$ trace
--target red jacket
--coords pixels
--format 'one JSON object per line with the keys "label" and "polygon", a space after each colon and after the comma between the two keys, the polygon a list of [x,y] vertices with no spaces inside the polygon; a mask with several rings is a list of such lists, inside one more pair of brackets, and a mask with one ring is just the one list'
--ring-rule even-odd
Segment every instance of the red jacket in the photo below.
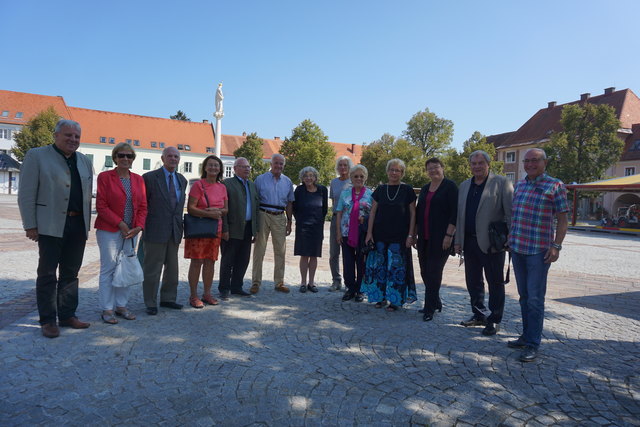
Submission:
{"label": "red jacket", "polygon": [[[96,208],[98,215],[94,225],[96,229],[114,232],[119,231],[118,225],[124,218],[126,195],[124,187],[114,167],[114,169],[100,173],[97,179],[97,189]],[[144,181],[140,175],[130,172],[133,211],[132,228],[139,227],[144,228],[147,212],[147,206],[146,191]]]}

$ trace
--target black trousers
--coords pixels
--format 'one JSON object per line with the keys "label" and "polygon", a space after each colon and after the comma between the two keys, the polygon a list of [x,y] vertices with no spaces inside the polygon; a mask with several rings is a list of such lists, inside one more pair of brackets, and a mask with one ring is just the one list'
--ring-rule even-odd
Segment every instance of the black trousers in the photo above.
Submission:
{"label": "black trousers", "polygon": [[365,264],[364,261],[364,255],[360,249],[361,248],[354,248],[348,245],[347,242],[348,237],[344,236],[341,246],[343,262],[343,279],[347,288],[349,293],[359,293],[363,277]]}
{"label": "black trousers", "polygon": [[40,324],[55,323],[56,319],[65,320],[76,316],[76,311],[78,304],[78,273],[81,267],[87,238],[83,215],[67,217],[62,238],[44,235],[39,235],[38,239],[39,255],[36,284],[36,293]]}
{"label": "black trousers", "polygon": [[[470,296],[470,302],[474,315],[479,318],[486,318],[488,322],[500,323],[503,317],[505,300],[504,275],[503,271],[505,258],[505,252],[485,254],[479,247],[475,236],[471,235],[465,235],[464,244],[465,275],[467,288]],[[488,284],[489,296],[489,314],[484,304],[485,288],[484,290],[483,271]]]}
{"label": "black trousers", "polygon": [[247,221],[245,227],[243,239],[233,239],[231,238],[227,241],[221,240],[221,252],[220,275],[218,288],[220,292],[227,291],[236,292],[242,290],[244,277],[250,260],[252,235],[252,225],[251,221]]}
{"label": "black trousers", "polygon": [[417,246],[421,277],[425,286],[425,294],[424,313],[432,314],[437,310],[442,309],[442,303],[439,294],[442,282],[443,270],[449,256],[449,251],[443,251],[440,245],[437,249],[429,248],[429,240],[419,239]]}

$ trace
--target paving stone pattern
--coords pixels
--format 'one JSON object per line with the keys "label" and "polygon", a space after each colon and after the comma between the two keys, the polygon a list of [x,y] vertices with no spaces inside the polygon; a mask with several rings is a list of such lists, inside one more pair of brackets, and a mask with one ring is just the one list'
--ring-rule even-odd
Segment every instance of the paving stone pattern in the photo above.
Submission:
{"label": "paving stone pattern", "polygon": [[[272,258],[266,257],[264,286],[256,297],[234,299],[200,310],[185,307],[182,311],[161,308],[157,316],[146,316],[140,289],[133,289],[129,305],[139,318],[112,326],[100,322],[97,293],[99,260],[94,234],[88,243],[81,280],[79,317],[92,322],[90,329],[80,331],[63,328],[59,339],[42,338],[35,309],[34,286],[37,247],[22,237],[14,199],[8,196],[0,197],[0,417],[2,426],[47,425],[320,425],[544,426],[549,425],[593,426],[610,425],[640,425],[640,283],[637,277],[625,278],[552,270],[541,356],[531,365],[517,361],[518,351],[507,348],[506,341],[518,335],[521,325],[514,278],[508,287],[505,319],[498,337],[481,337],[480,328],[465,328],[457,324],[470,315],[463,273],[453,257],[445,269],[444,308],[432,322],[422,322],[418,311],[421,301],[392,314],[366,303],[341,302],[339,294],[327,292],[330,276],[326,254],[319,264],[318,294],[293,292],[286,295],[273,291]],[[298,284],[297,258],[292,256],[293,239],[289,237],[286,283]],[[187,261],[181,259],[180,303],[188,302]],[[630,250],[640,253],[638,240],[624,242]],[[420,295],[425,290],[418,278]]]}

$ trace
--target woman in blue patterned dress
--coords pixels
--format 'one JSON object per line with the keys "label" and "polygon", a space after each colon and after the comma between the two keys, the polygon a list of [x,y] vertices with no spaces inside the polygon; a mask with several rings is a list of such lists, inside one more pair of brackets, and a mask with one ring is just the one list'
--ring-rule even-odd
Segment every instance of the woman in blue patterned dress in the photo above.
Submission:
{"label": "woman in blue patterned dress", "polygon": [[366,243],[375,242],[375,250],[368,255],[366,263],[365,276],[361,290],[367,294],[369,302],[375,302],[378,309],[389,303],[387,311],[395,311],[404,304],[413,302],[417,299],[411,259],[411,247],[414,243],[416,196],[411,186],[401,182],[406,168],[404,162],[399,159],[390,159],[386,167],[388,183],[377,188],[372,195],[373,201],[367,230]]}

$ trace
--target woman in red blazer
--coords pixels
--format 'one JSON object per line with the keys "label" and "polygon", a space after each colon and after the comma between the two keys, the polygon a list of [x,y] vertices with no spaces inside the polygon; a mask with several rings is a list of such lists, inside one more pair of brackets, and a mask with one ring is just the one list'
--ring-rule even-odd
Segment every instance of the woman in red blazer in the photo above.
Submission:
{"label": "woman in red blazer", "polygon": [[98,214],[95,224],[97,241],[100,252],[101,265],[99,283],[100,304],[102,311],[102,319],[105,323],[112,324],[118,323],[116,315],[128,320],[133,320],[137,317],[126,308],[129,294],[128,288],[120,288],[111,286],[116,264],[116,256],[123,246],[126,251],[133,251],[136,245],[137,235],[143,228],[147,214],[147,204],[145,186],[142,176],[129,171],[135,158],[135,151],[129,144],[120,143],[112,150],[112,157],[116,165],[115,169],[99,173],[97,181],[97,190],[96,209]]}

